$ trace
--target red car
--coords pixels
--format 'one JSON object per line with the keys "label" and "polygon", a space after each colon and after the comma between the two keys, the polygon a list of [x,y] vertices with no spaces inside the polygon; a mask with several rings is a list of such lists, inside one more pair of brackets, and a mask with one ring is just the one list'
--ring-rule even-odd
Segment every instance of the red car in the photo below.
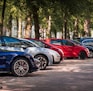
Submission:
{"label": "red car", "polygon": [[64,57],[67,58],[77,58],[84,59],[88,57],[89,57],[89,50],[83,46],[75,44],[75,43],[68,39],[45,39],[44,41],[47,43],[49,43],[55,46],[56,47],[61,49],[64,53]]}
{"label": "red car", "polygon": [[26,38],[34,42],[40,46],[41,47],[48,48],[56,51],[60,54],[61,58],[60,61],[63,61],[64,59],[64,54],[62,50],[49,43],[47,43],[41,40],[35,39]]}

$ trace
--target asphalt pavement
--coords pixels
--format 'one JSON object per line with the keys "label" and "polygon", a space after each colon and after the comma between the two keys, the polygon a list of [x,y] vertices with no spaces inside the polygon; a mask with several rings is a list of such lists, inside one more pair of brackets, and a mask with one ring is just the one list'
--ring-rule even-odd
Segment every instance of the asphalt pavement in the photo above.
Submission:
{"label": "asphalt pavement", "polygon": [[73,59],[66,59],[62,62],[59,64],[53,64],[52,66],[48,66],[46,70],[40,70],[36,72],[34,72],[30,74],[26,77],[15,77],[10,74],[0,74],[0,91],[93,91],[93,60],[92,58],[90,59],[83,60]]}

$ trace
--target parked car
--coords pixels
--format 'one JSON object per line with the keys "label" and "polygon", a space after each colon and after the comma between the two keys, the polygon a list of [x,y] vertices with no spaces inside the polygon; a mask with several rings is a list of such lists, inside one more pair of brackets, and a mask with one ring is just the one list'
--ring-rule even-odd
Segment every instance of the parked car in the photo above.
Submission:
{"label": "parked car", "polygon": [[47,69],[45,68],[49,65],[52,65],[53,63],[53,57],[50,53],[48,49],[43,49],[39,47],[37,47],[34,45],[30,43],[31,44],[27,43],[21,42],[23,41],[17,38],[6,36],[0,36],[0,46],[1,44],[0,48],[7,50],[16,51],[14,50],[18,51],[22,51],[30,54],[34,57],[32,58],[38,58],[36,59],[40,60],[40,64],[41,62],[39,70],[40,69]]}
{"label": "parked car", "polygon": [[93,40],[93,39],[86,39],[84,40],[81,42],[80,42],[76,40],[71,40],[77,44],[85,47],[88,48],[89,52],[90,52],[89,57],[92,58],[93,58],[93,47],[91,42],[93,42],[88,40]]}
{"label": "parked car", "polygon": [[76,40],[80,42],[80,44],[83,40],[88,39],[93,39],[93,37],[79,37],[75,38],[72,40]]}
{"label": "parked car", "polygon": [[67,39],[47,39],[44,41],[52,44],[61,49],[62,49],[62,50],[64,53],[64,57],[67,58],[72,57],[73,58],[77,58],[84,59],[88,57],[89,55],[89,50],[85,47],[78,45],[77,44],[72,42],[71,40]]}
{"label": "parked car", "polygon": [[81,42],[83,45],[89,46],[92,46],[93,48],[93,39],[86,39]]}
{"label": "parked car", "polygon": [[[41,49],[43,51],[48,51],[51,56],[52,54],[53,59],[53,63],[60,63],[61,59],[61,57],[59,53],[57,51],[49,49],[49,48],[40,47],[40,46],[30,40],[26,39],[21,39],[23,43],[24,42],[26,44],[30,45],[28,46],[33,45],[37,48],[37,47]],[[29,51],[29,50],[28,49],[28,51]]]}
{"label": "parked car", "polygon": [[37,70],[38,69],[32,56],[24,52],[18,52],[16,51],[12,52],[14,51],[9,51],[0,49],[0,73],[11,73],[16,76],[22,77],[27,75],[27,74]]}
{"label": "parked car", "polygon": [[41,47],[46,48],[47,48],[57,51],[60,55],[61,57],[59,62],[56,63],[59,63],[64,60],[64,54],[62,50],[58,48],[57,48],[51,44],[45,42],[41,40],[28,38],[27,39],[35,43]]}

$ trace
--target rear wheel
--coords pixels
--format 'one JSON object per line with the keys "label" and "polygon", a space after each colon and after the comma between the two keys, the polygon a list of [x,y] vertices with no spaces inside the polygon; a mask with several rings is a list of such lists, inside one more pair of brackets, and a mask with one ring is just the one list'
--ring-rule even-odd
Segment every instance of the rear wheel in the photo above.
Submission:
{"label": "rear wheel", "polygon": [[36,55],[35,58],[41,61],[40,62],[38,65],[40,66],[38,68],[41,70],[47,69],[46,68],[48,64],[48,61],[46,57],[43,55]]}
{"label": "rear wheel", "polygon": [[18,58],[13,61],[11,69],[13,74],[16,76],[22,77],[27,75],[29,71],[29,66],[28,61],[24,58]]}
{"label": "rear wheel", "polygon": [[79,59],[85,59],[87,57],[85,52],[83,51],[82,50],[79,54]]}

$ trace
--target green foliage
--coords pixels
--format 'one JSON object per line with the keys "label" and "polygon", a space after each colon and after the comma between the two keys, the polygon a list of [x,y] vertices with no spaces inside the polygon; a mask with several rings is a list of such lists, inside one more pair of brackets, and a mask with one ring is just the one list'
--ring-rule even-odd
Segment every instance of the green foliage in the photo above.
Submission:
{"label": "green foliage", "polygon": [[[79,21],[78,27],[79,25],[79,31],[81,32],[83,29],[83,25],[84,21],[86,18],[90,18],[91,22],[90,27],[91,25],[91,29],[93,25],[93,0],[7,0],[6,6],[5,17],[4,26],[8,24],[7,23],[9,20],[9,16],[12,15],[13,19],[16,19],[16,17],[20,17],[23,21],[28,14],[29,11],[31,14],[31,15],[32,19],[33,13],[35,10],[33,9],[36,9],[37,12],[39,17],[38,16],[39,23],[42,27],[46,29],[48,27],[47,23],[47,19],[49,15],[50,16],[52,17],[51,24],[52,24],[51,27],[51,31],[62,31],[65,18],[68,21],[67,28],[68,29],[71,31],[75,30],[74,29],[74,21],[77,17]],[[0,0],[0,19],[1,21],[2,10],[3,0]],[[33,19],[32,20],[32,22],[34,22],[36,21],[33,21]]]}

